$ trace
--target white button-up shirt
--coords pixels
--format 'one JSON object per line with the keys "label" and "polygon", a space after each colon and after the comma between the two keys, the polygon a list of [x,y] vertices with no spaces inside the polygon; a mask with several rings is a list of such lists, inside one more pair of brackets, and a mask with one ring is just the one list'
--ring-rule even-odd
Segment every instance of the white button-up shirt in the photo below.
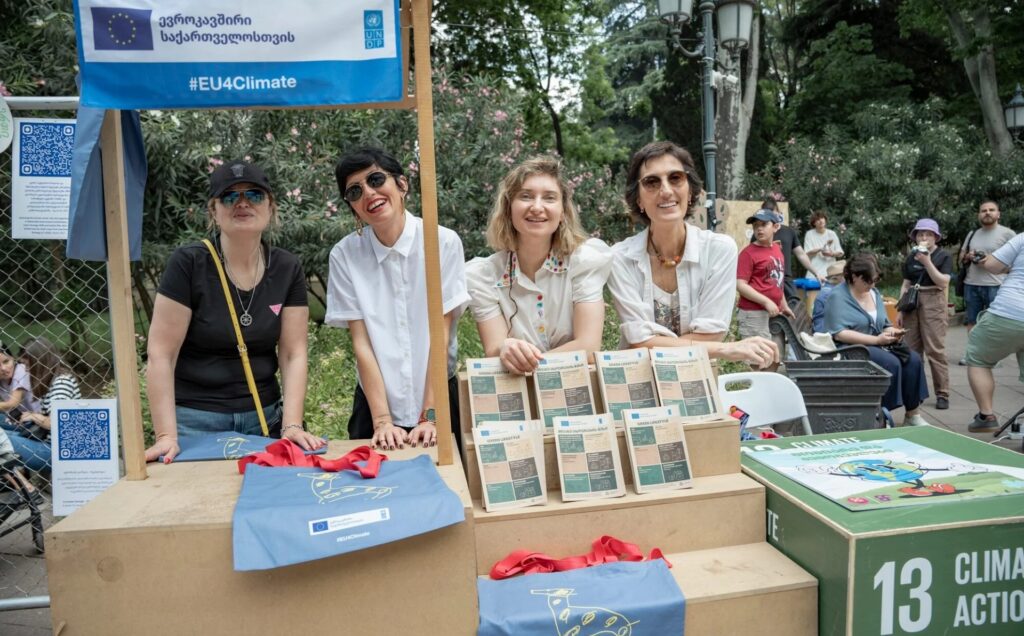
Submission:
{"label": "white button-up shirt", "polygon": [[624,344],[637,344],[658,336],[679,336],[689,333],[716,333],[728,331],[736,298],[737,247],[730,237],[687,224],[687,228],[683,258],[675,269],[678,287],[681,333],[675,334],[655,321],[654,291],[650,259],[647,250],[649,228],[612,246],[613,260],[608,286],[620,318]]}
{"label": "white button-up shirt", "polygon": [[[390,413],[396,425],[408,427],[417,426],[423,402],[429,353],[429,342],[422,220],[406,212],[405,228],[393,247],[384,246],[370,229],[345,236],[331,251],[325,323],[346,329],[350,320],[364,320],[377,363],[383,376]],[[455,372],[457,361],[457,321],[470,299],[465,287],[463,246],[457,234],[446,228],[438,226],[443,313],[454,312],[448,345],[448,376]]]}
{"label": "white button-up shirt", "polygon": [[471,298],[470,308],[476,321],[482,322],[501,315],[509,327],[509,336],[529,342],[545,352],[573,340],[573,311],[575,303],[603,302],[603,289],[611,268],[611,249],[601,240],[592,238],[576,248],[567,262],[550,254],[532,280],[520,272],[515,252],[500,251],[488,257],[472,259],[466,266],[467,283]]}

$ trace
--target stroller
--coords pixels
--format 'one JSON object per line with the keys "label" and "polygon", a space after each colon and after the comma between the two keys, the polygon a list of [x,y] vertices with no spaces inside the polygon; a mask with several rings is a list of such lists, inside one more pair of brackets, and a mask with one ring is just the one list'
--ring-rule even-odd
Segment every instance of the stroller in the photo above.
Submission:
{"label": "stroller", "polygon": [[[30,491],[17,473],[23,466],[13,449],[5,431],[0,428],[0,538],[26,526],[31,525],[33,542],[37,550],[42,553],[44,549],[43,524],[41,509],[44,500],[41,493],[37,490]],[[20,519],[16,513],[27,509],[28,515]]]}

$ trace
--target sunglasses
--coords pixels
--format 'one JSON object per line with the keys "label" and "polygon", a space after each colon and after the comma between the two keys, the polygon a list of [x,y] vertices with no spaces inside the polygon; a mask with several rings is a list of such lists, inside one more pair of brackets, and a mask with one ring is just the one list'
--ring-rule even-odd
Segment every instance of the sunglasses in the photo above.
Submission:
{"label": "sunglasses", "polygon": [[354,203],[361,199],[364,193],[363,183],[372,188],[377,189],[384,185],[388,177],[387,173],[381,171],[377,171],[369,174],[364,181],[350,185],[344,192],[344,199],[350,203]]}
{"label": "sunglasses", "polygon": [[[646,191],[653,192],[658,191],[662,186],[663,181],[662,177],[654,175],[650,175],[640,180],[640,184]],[[687,180],[687,174],[683,171],[675,171],[670,173],[666,176],[669,185],[674,188],[681,187]]]}
{"label": "sunglasses", "polygon": [[220,201],[227,206],[234,206],[240,198],[243,194],[247,200],[252,204],[257,205],[263,202],[267,195],[263,190],[254,189],[250,189],[243,191],[229,191],[220,196]]}

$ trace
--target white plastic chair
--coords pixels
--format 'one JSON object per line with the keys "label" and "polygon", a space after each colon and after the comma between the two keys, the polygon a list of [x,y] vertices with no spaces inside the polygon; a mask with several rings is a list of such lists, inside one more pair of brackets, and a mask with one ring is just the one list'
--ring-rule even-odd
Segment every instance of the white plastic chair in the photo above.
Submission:
{"label": "white plastic chair", "polygon": [[[804,434],[808,435],[812,434],[803,397],[797,385],[785,375],[769,372],[743,372],[718,376],[718,384],[721,403],[727,407],[734,405],[749,414],[747,428],[755,428],[798,419],[802,422]],[[738,383],[746,384],[750,383],[748,387],[726,390],[728,385]]]}

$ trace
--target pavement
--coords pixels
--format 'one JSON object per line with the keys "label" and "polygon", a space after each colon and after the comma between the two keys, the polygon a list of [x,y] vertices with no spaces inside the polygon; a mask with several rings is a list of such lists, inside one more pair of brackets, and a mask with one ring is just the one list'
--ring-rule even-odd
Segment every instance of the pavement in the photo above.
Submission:
{"label": "pavement", "polygon": [[[968,433],[967,427],[977,410],[967,379],[967,369],[956,364],[966,349],[967,331],[962,325],[950,327],[947,339],[947,355],[951,363],[950,371],[951,383],[950,408],[946,410],[936,410],[934,393],[922,407],[923,415],[930,424],[986,442],[996,440],[991,433],[973,435]],[[48,594],[44,557],[34,553],[28,528],[24,528],[0,539],[0,600]],[[1001,422],[1024,405],[1024,385],[1019,381],[1016,360],[1011,357],[1001,362],[994,372],[996,384],[995,411]],[[49,609],[0,611],[0,634],[7,636],[42,636],[52,634]],[[1005,439],[995,444],[1019,453],[1022,449],[1022,441]],[[44,513],[46,528],[54,522],[48,508]],[[894,414],[896,421],[901,423],[903,414],[901,409]],[[929,388],[932,383],[929,370]]]}

